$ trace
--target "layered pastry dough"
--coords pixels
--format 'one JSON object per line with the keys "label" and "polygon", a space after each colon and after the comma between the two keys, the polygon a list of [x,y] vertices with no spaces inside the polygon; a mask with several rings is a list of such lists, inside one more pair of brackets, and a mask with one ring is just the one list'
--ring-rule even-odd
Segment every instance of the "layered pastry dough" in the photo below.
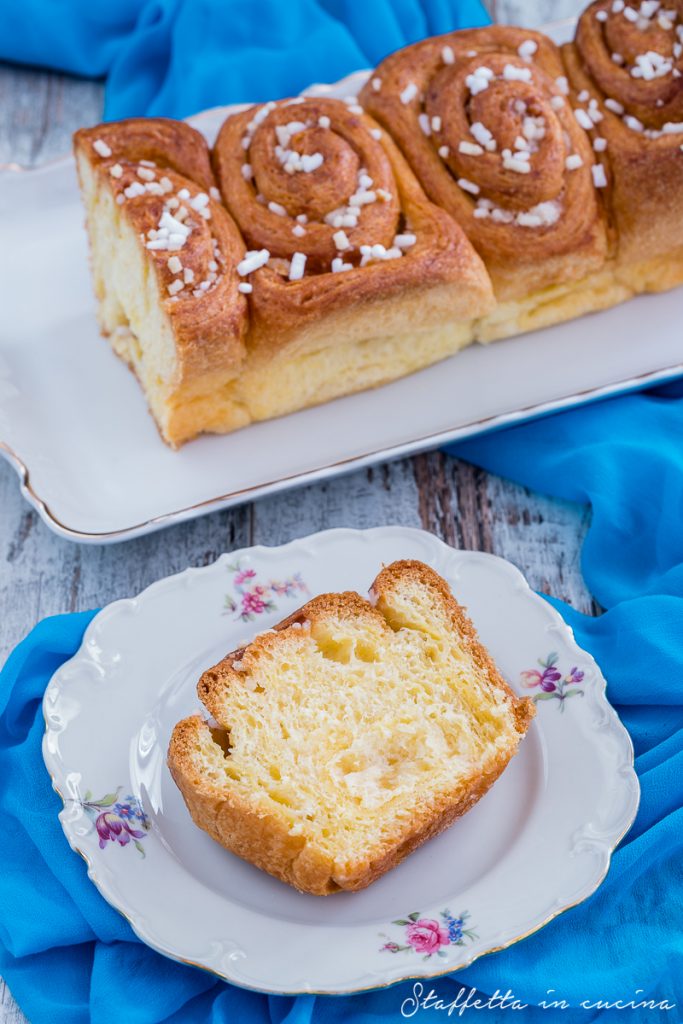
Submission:
{"label": "layered pastry dough", "polygon": [[251,274],[249,360],[239,384],[241,397],[256,419],[272,416],[393,379],[456,352],[472,340],[472,319],[493,305],[487,272],[455,222],[427,199],[392,140],[354,104],[330,99],[305,99],[263,105],[228,118],[219,133],[212,156],[223,200],[242,231],[248,251],[267,255],[267,263]]}
{"label": "layered pastry dough", "polygon": [[553,323],[618,302],[629,295],[604,271],[610,245],[607,221],[593,178],[594,155],[586,133],[575,118],[559,49],[543,34],[506,26],[456,32],[417,43],[388,57],[373,74],[361,93],[361,102],[393,134],[429,196],[456,218],[486,262],[499,303],[494,313],[476,326],[478,340],[488,340]]}
{"label": "layered pastry dough", "polygon": [[354,593],[322,595],[203,674],[197,692],[211,720],[194,715],[174,726],[167,762],[195,823],[230,851],[302,891],[318,895],[365,888],[422,843],[441,832],[476,803],[503,772],[530,726],[536,709],[529,698],[518,698],[505,682],[444,580],[424,563],[402,560],[384,568],[372,586],[373,603]]}
{"label": "layered pastry dough", "polygon": [[[473,321],[493,306],[492,288],[484,266],[455,221],[427,199],[393,142],[356,105],[325,99],[267,104],[228,118],[217,140],[214,160],[224,201],[242,230],[218,202],[204,141],[189,127],[159,120],[146,122],[154,146],[139,138],[140,122],[122,122],[77,133],[76,140],[79,172],[88,215],[92,260],[102,328],[139,376],[164,439],[175,446],[204,431],[221,432],[386,382],[453,354],[473,339]],[[195,155],[197,181],[178,176],[188,147]]]}
{"label": "layered pastry dough", "polygon": [[456,32],[415,44],[386,58],[369,79],[358,99],[299,98],[256,106],[227,118],[211,154],[201,136],[183,123],[140,118],[79,131],[74,143],[86,210],[101,328],[139,377],[163,438],[174,447],[203,432],[219,433],[387,382],[451,355],[474,340],[489,341],[558,322],[620,302],[637,292],[661,290],[683,282],[683,7],[646,0],[636,9],[619,0],[596,0],[579,20],[576,39],[561,50],[539,32],[501,26]]}

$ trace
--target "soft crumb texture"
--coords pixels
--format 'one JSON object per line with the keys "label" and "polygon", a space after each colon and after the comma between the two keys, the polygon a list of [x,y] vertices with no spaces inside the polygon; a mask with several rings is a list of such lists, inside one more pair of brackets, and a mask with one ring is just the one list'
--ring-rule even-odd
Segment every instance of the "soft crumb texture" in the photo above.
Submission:
{"label": "soft crumb texture", "polygon": [[[241,237],[223,206],[209,198],[212,179],[208,150],[201,136],[186,124],[158,119],[131,119],[76,132],[74,146],[90,244],[90,258],[101,330],[117,353],[137,375],[163,439],[175,447],[196,434],[198,417],[203,429],[211,430],[216,416],[236,428],[249,421],[238,403],[225,396],[244,362],[247,307],[232,267],[243,250]],[[94,146],[94,133],[106,136],[105,148]]]}
{"label": "soft crumb texture", "polygon": [[96,295],[99,300],[99,319],[103,331],[110,339],[115,352],[133,368],[145,390],[150,408],[163,433],[166,427],[166,410],[176,374],[175,344],[170,316],[163,303],[157,278],[147,271],[145,253],[134,228],[125,217],[106,179],[96,174],[92,164],[85,156],[80,155],[79,170],[82,193],[87,212],[90,243],[90,259]]}
{"label": "soft crumb texture", "polygon": [[314,599],[270,633],[260,635],[247,647],[231,654],[201,677],[197,690],[217,729],[194,715],[175,726],[169,750],[169,766],[196,823],[230,850],[303,891],[318,894],[363,888],[472,806],[503,771],[535,713],[532,701],[514,695],[477,639],[473,627],[442,578],[421,562],[403,561],[384,568],[372,586],[372,603],[353,593],[323,595]]}

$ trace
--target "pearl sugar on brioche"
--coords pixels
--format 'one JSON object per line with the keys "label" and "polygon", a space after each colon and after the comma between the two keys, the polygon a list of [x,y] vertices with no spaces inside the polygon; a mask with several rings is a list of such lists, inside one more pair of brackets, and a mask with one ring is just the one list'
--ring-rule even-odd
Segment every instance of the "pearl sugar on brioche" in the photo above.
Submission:
{"label": "pearl sugar on brioche", "polygon": [[444,580],[432,569],[417,561],[398,561],[382,570],[372,586],[372,603],[353,592],[317,596],[283,622],[202,674],[197,692],[212,720],[195,715],[175,725],[167,762],[196,824],[229,850],[302,891],[318,895],[364,888],[422,843],[442,831],[477,802],[504,770],[533,718],[535,705],[527,698],[518,698],[506,684]]}

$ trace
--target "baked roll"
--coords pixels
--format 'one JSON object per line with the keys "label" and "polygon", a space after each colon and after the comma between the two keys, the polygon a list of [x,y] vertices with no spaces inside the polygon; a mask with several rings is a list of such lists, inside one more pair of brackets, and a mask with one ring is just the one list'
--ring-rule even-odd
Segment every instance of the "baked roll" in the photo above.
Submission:
{"label": "baked roll", "polygon": [[297,889],[315,895],[363,889],[466,813],[500,777],[519,747],[535,715],[534,702],[511,691],[444,579],[424,563],[400,560],[385,567],[373,583],[370,602],[353,592],[318,595],[288,618],[203,673],[196,689],[205,714],[189,716],[174,726],[168,750],[168,767],[195,824],[228,850]]}
{"label": "baked roll", "polygon": [[163,438],[174,447],[203,432],[220,433],[394,380],[453,354],[473,340],[487,341],[546,326],[618,303],[638,292],[668,289],[683,281],[683,0],[665,8],[655,0],[644,0],[637,9],[619,0],[596,0],[580,18],[575,41],[560,50],[542,33],[506,26],[460,31],[419,42],[386,58],[369,79],[358,99],[298,98],[255,106],[227,118],[210,153],[202,136],[185,124],[159,119],[133,119],[76,132],[75,150],[86,211],[101,329],[139,378]]}
{"label": "baked roll", "polygon": [[299,100],[261,106],[227,119],[212,154],[229,214],[220,201],[205,140],[189,126],[174,121],[135,119],[77,132],[75,149],[85,204],[101,330],[138,375],[163,438],[174,447],[202,432],[223,432],[392,380],[452,354],[473,339],[473,321],[493,306],[492,288],[485,267],[454,220],[428,200],[393,143],[353,102]]}
{"label": "baked roll", "polygon": [[168,120],[140,118],[102,125],[75,133],[74,141],[78,172],[86,211],[92,267],[101,331],[138,376],[163,439],[175,447],[201,431],[236,428],[249,421],[242,408],[225,396],[230,384],[240,372],[245,360],[248,311],[236,269],[245,252],[240,233],[222,204],[213,178],[208,149],[202,136],[186,124]]}
{"label": "baked roll", "polygon": [[683,24],[683,5],[680,1],[664,4],[648,1],[632,8],[620,0],[600,0],[590,5],[578,21],[575,41],[562,48],[563,57],[579,109],[597,108],[602,116],[589,130],[605,170],[609,209],[616,233],[616,268],[619,278],[637,291],[659,291],[683,283]]}
{"label": "baked roll", "polygon": [[602,183],[588,136],[573,113],[560,51],[545,35],[503,25],[460,31],[420,42],[389,56],[376,69],[361,93],[360,102],[392,133],[430,198],[455,217],[484,259],[494,285],[499,307],[476,328],[479,340],[488,340],[556,322],[617,302],[629,293],[618,287],[606,267],[610,243],[605,214],[598,192]]}
{"label": "baked roll", "polygon": [[429,201],[391,139],[351,100],[315,99],[288,100],[254,107],[226,119],[213,149],[214,167],[224,202],[242,231],[248,253],[241,267],[250,304],[249,362],[238,384],[239,398],[254,419],[264,419],[389,381],[452,354],[472,340],[472,321],[492,308],[491,284],[483,264],[454,220]]}

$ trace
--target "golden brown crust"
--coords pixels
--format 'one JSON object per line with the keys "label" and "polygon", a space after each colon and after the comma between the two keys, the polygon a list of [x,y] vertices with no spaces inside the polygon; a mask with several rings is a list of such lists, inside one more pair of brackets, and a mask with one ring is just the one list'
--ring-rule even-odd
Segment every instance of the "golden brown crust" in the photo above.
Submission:
{"label": "golden brown crust", "polygon": [[[508,765],[511,754],[503,752],[493,758],[472,784],[452,793],[441,795],[439,800],[416,809],[411,828],[385,851],[368,859],[344,877],[335,877],[333,861],[298,836],[290,836],[279,815],[255,811],[235,793],[208,786],[204,778],[192,771],[192,750],[208,727],[198,715],[181,721],[174,729],[168,751],[168,765],[175,782],[181,792],[195,824],[231,852],[301,891],[314,895],[327,895],[340,891],[360,891],[397,865],[422,844],[444,831],[483,797]],[[526,699],[531,711],[519,733],[525,732],[534,713],[534,704]]]}
{"label": "golden brown crust", "polygon": [[[417,243],[401,258],[331,274],[329,260],[337,254],[331,226],[314,219],[332,199],[316,186],[307,198],[310,215],[304,239],[292,233],[293,222],[260,205],[248,214],[242,190],[249,187],[241,172],[245,154],[239,137],[235,153],[228,144],[235,126],[228,119],[215,158],[230,205],[254,229],[245,240],[216,195],[206,144],[198,133],[180,122],[137,118],[77,132],[74,140],[84,195],[93,179],[110,193],[139,243],[141,261],[152,263],[161,301],[160,317],[168,319],[173,334],[175,371],[169,391],[166,374],[151,377],[164,383],[165,392],[155,395],[143,359],[146,335],[137,336],[124,301],[108,289],[106,272],[95,287],[103,303],[100,321],[114,348],[139,377],[164,439],[175,447],[201,432],[223,432],[386,382],[453,354],[472,340],[472,320],[492,307],[493,299],[488,273],[460,230],[446,213],[429,203],[386,133],[381,144],[369,134],[377,127],[336,100],[277,107],[273,117],[289,124],[294,116],[329,117],[334,127],[309,133],[326,151],[335,146],[354,167],[365,160],[384,199],[363,208],[361,219],[373,243],[383,240],[390,249],[396,232],[416,231]],[[149,247],[168,198],[185,192],[191,205],[205,189],[209,197],[206,220],[192,207],[187,222],[193,230],[182,247],[182,276],[168,264],[173,252]],[[235,270],[250,245],[269,245],[280,263],[240,277]],[[297,250],[311,257],[304,280],[288,281],[285,258]],[[296,189],[315,175],[286,175]],[[253,149],[266,148],[265,135],[256,134]],[[284,198],[275,181],[268,183],[273,195]]]}
{"label": "golden brown crust", "polygon": [[488,651],[480,642],[474,626],[464,608],[456,601],[448,584],[440,575],[424,563],[417,560],[400,560],[383,569],[372,585],[371,592],[377,596],[377,608],[381,609],[384,595],[399,581],[410,579],[435,592],[447,613],[453,630],[467,649],[476,665],[482,670],[491,685],[504,691],[512,703],[515,710],[518,731],[523,735],[535,714],[535,705],[530,698],[518,697],[504,679]]}
{"label": "golden brown crust", "polygon": [[416,815],[412,829],[402,842],[391,849],[381,857],[366,864],[343,888],[352,891],[362,890],[403,861],[407,856],[424,843],[442,833],[474,806],[488,791],[507,766],[510,759],[510,753],[502,753],[490,760],[485,770],[481,772],[473,783],[455,792],[442,796],[437,805],[430,807],[428,811]]}
{"label": "golden brown crust", "polygon": [[[575,97],[586,94],[598,104],[602,117],[589,134],[607,141],[601,159],[609,182],[605,197],[617,237],[617,273],[637,290],[662,290],[683,282],[683,245],[680,228],[683,217],[683,71],[683,7],[670,4],[663,22],[659,15],[631,22],[621,11],[613,12],[611,0],[597,0],[580,16],[574,42],[562,47],[562,55]],[[669,61],[670,71],[649,79],[632,75],[638,57],[653,51]],[[659,261],[657,273],[648,272],[647,264]],[[667,123],[674,130],[661,131]],[[589,100],[575,104],[585,108]],[[613,54],[621,58],[621,63],[616,63]]]}
{"label": "golden brown crust", "polygon": [[[232,852],[300,890],[316,895],[326,895],[341,889],[355,891],[364,888],[401,861],[418,846],[444,830],[469,809],[488,791],[514,754],[517,746],[493,752],[478,776],[448,792],[417,794],[410,822],[395,835],[387,837],[360,860],[340,867],[313,844],[306,844],[301,837],[291,835],[279,815],[255,808],[228,787],[213,784],[195,766],[193,752],[209,735],[209,726],[197,715],[175,726],[168,752],[168,765],[196,824]],[[393,588],[409,581],[428,588],[493,689],[504,692],[515,718],[515,727],[521,739],[535,714],[534,701],[514,695],[478,638],[470,619],[452,595],[446,582],[433,570],[421,562],[405,560],[394,563],[381,571],[370,589],[375,605],[353,592],[321,595],[312,599],[269,632],[260,635],[245,648],[234,651],[200,677],[198,695],[210,714],[221,722],[221,694],[228,686],[244,686],[244,674],[265,649],[273,650],[301,635],[303,629],[332,618],[366,619],[381,631],[393,629],[380,609]],[[230,723],[220,722],[227,731]]]}
{"label": "golden brown crust", "polygon": [[[576,121],[556,80],[565,73],[558,48],[543,34],[503,25],[461,31],[419,42],[389,56],[378,67],[361,93],[361,103],[391,131],[428,195],[456,218],[486,262],[498,299],[520,298],[558,283],[581,280],[603,264],[608,249],[604,214],[595,194],[590,168],[593,158],[590,143]],[[514,153],[517,138],[525,135],[525,118],[542,118],[542,136],[532,142],[531,173],[521,173],[503,165],[502,152],[507,149]],[[553,223],[529,226],[511,219],[535,211],[541,203],[555,203],[560,214]],[[473,153],[461,151],[461,143],[479,144],[470,129],[478,122],[493,134],[497,148]],[[481,66],[493,74],[489,86],[472,94],[467,79]],[[474,216],[478,200],[489,200],[501,213]],[[565,159],[572,153],[583,162],[576,170],[566,170]],[[537,48],[529,60],[519,55],[519,48],[526,43]],[[504,78],[509,65],[529,81]],[[405,103],[405,89],[416,86],[416,95]],[[465,180],[477,190],[474,195],[458,184]],[[444,47],[453,56],[452,62],[444,63]]]}
{"label": "golden brown crust", "polygon": [[290,836],[282,828],[281,821],[277,815],[262,812],[257,815],[240,799],[239,795],[226,788],[210,787],[205,778],[192,773],[192,749],[209,728],[198,715],[181,721],[173,731],[168,756],[168,762],[171,773],[182,794],[197,825],[232,852],[267,871],[272,866],[272,873],[281,878],[290,871],[305,843],[301,838]]}
{"label": "golden brown crust", "polygon": [[[242,231],[249,249],[267,249],[271,256],[282,261],[282,274],[268,265],[251,275],[253,328],[250,343],[256,354],[279,353],[290,344],[312,348],[330,333],[322,319],[357,309],[368,337],[378,332],[371,327],[374,306],[382,306],[384,318],[390,303],[414,292],[448,287],[448,319],[467,320],[487,312],[493,303],[488,277],[481,262],[452,218],[429,202],[392,140],[368,117],[338,100],[317,98],[251,108],[228,118],[220,130],[212,155],[223,199]],[[291,123],[303,126],[291,136],[288,145],[299,154],[323,156],[322,166],[312,171],[288,173],[284,168],[276,130],[284,131]],[[395,236],[413,232],[418,240],[398,258],[361,264],[361,246],[379,245],[391,251]],[[333,213],[345,210],[350,197],[360,191],[376,199],[362,204],[356,224],[334,222]],[[300,281],[288,281],[288,262],[295,252],[306,256],[306,276]],[[443,320],[444,308],[431,313],[428,301],[424,306],[424,329]],[[340,258],[353,269],[332,273],[332,261]],[[348,248],[334,241],[339,230],[348,238]]]}
{"label": "golden brown crust", "polygon": [[75,150],[90,149],[96,140],[101,140],[112,150],[113,162],[117,160],[133,163],[145,160],[175,171],[183,177],[191,180],[206,191],[216,185],[211,166],[209,151],[203,136],[188,124],[173,119],[144,117],[108,122],[75,132],[73,140]]}
{"label": "golden brown crust", "polygon": [[[110,193],[139,242],[141,257],[152,265],[161,301],[161,320],[172,325],[175,373],[169,393],[155,400],[145,376],[135,331],[125,332],[126,311],[116,303],[100,318],[115,350],[138,374],[164,439],[175,447],[202,432],[223,432],[388,382],[453,354],[474,340],[488,341],[543,327],[621,302],[636,292],[664,290],[683,283],[683,155],[683,0],[653,11],[615,12],[611,0],[595,0],[580,19],[575,41],[559,50],[541,32],[502,26],[461,31],[422,41],[388,57],[371,76],[357,103],[321,98],[294,99],[251,108],[226,120],[211,156],[201,135],[184,123],[139,117],[76,132],[74,142],[81,176],[95,177]],[[149,250],[146,239],[157,227],[167,192],[126,196],[152,169],[176,194],[186,188],[190,201],[207,191],[209,220],[190,212],[193,230],[181,256],[194,281],[172,296],[178,277],[168,266],[169,252]],[[392,248],[397,234],[417,236],[399,258],[362,263],[361,246]],[[501,158],[505,148],[515,154],[531,131],[531,173],[511,170]],[[269,264],[242,278],[235,267],[250,247],[268,249]],[[305,174],[285,167],[287,150],[322,163]],[[374,203],[361,196],[359,217],[347,220],[353,188],[376,192]],[[665,62],[655,75],[639,74],[644,50]],[[293,253],[307,257],[303,280],[287,279]],[[479,122],[492,132],[496,146],[483,147],[470,129]],[[491,78],[485,89],[472,90],[467,78],[483,66]],[[217,197],[212,160],[231,217]],[[542,133],[536,137],[528,119],[538,119]],[[332,274],[333,259],[348,266]],[[565,97],[565,72],[573,89]]]}

